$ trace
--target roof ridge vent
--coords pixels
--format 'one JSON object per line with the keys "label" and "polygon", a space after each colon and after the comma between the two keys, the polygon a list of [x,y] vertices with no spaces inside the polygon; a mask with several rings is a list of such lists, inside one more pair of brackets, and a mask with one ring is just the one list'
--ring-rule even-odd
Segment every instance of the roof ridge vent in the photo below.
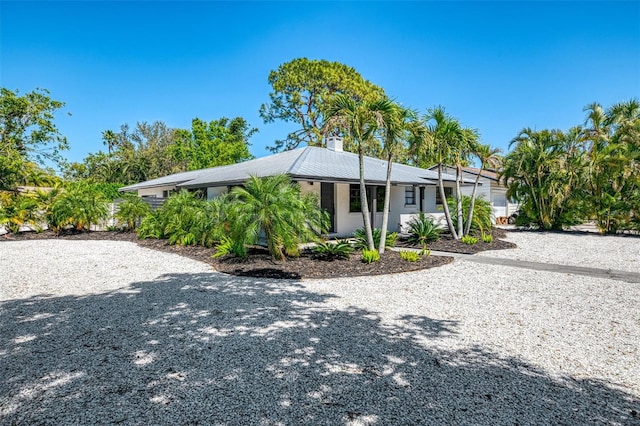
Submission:
{"label": "roof ridge vent", "polygon": [[327,142],[326,146],[329,150],[337,152],[343,152],[343,138],[338,136],[331,136],[327,138]]}

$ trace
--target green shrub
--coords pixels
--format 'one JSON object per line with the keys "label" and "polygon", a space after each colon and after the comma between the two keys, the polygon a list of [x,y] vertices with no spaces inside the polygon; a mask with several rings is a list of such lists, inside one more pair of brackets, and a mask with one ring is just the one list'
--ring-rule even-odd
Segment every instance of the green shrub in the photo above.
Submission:
{"label": "green shrub", "polygon": [[[355,231],[354,235],[355,241],[354,245],[356,249],[360,250],[367,249],[368,247],[365,230],[362,228]],[[396,242],[398,234],[396,232],[387,233],[385,240],[386,241],[385,246],[388,247],[395,247]],[[375,248],[379,248],[381,235],[381,229],[377,228],[372,230],[374,244]]]}
{"label": "green shrub", "polygon": [[[490,202],[480,197],[476,197],[474,205],[474,212],[472,221],[471,230],[476,231],[482,231],[491,229],[492,225],[493,209],[491,206]],[[456,229],[458,219],[456,198],[448,198],[447,201],[451,214],[451,218]],[[463,226],[466,225],[471,199],[469,196],[462,196]]]}
{"label": "green shrub", "polygon": [[493,238],[492,234],[487,234],[483,233],[481,237],[482,237],[482,241],[485,243],[492,243],[493,239]]}
{"label": "green shrub", "polygon": [[263,237],[273,258],[282,261],[286,255],[293,256],[299,255],[298,244],[318,240],[321,234],[327,230],[329,222],[328,214],[320,206],[317,194],[302,194],[299,185],[292,182],[289,176],[282,174],[263,178],[251,176],[243,187],[235,187],[231,192],[228,213],[231,226],[231,237],[237,248],[236,252],[243,252],[246,244],[255,244]]}
{"label": "green shrub", "polygon": [[442,229],[437,222],[435,222],[434,218],[425,214],[424,212],[420,212],[419,215],[412,220],[409,225],[409,237],[408,241],[412,244],[416,245],[425,246],[430,242],[433,242],[439,239]]}
{"label": "green shrub", "polygon": [[207,201],[201,199],[194,193],[183,190],[170,196],[160,208],[143,219],[138,230],[138,238],[152,238],[167,239],[169,244],[184,245],[192,245],[197,244],[207,247],[211,247],[221,241],[223,236],[228,232],[228,224],[226,218],[227,200],[223,197]]}
{"label": "green shrub", "polygon": [[402,259],[409,262],[414,262],[419,261],[420,257],[419,253],[411,251],[404,250],[399,252],[401,259]]}
{"label": "green shrub", "polygon": [[376,262],[380,260],[380,256],[377,250],[371,250],[365,249],[363,250],[362,251],[362,261],[365,263],[369,264],[373,262]]}
{"label": "green shrub", "polygon": [[66,227],[70,225],[75,229],[79,231],[89,231],[92,224],[93,226],[104,220],[108,217],[109,211],[108,205],[109,201],[102,193],[86,182],[78,182],[70,185],[63,190],[53,201],[46,215],[47,222],[52,230],[59,232]]}
{"label": "green shrub", "polygon": [[478,243],[478,238],[468,235],[466,235],[461,237],[460,241],[465,244],[469,245],[473,245]]}
{"label": "green shrub", "polygon": [[40,224],[42,217],[37,199],[34,197],[26,195],[15,195],[9,192],[2,192],[0,195],[0,226],[5,225],[10,232],[17,233],[22,226],[28,226],[34,229],[38,232],[42,231]]}
{"label": "green shrub", "polygon": [[325,242],[318,243],[314,250],[314,251],[318,256],[327,260],[344,259],[348,259],[355,249],[352,246],[348,241],[344,240],[339,240],[335,243]]}
{"label": "green shrub", "polygon": [[431,250],[430,250],[425,247],[424,247],[420,250],[419,254],[422,256],[430,256],[431,254]]}
{"label": "green shrub", "polygon": [[124,201],[118,204],[115,218],[120,221],[125,223],[128,230],[133,231],[141,220],[145,217],[150,214],[151,210],[150,205],[141,198],[135,195],[128,194],[124,196]]}

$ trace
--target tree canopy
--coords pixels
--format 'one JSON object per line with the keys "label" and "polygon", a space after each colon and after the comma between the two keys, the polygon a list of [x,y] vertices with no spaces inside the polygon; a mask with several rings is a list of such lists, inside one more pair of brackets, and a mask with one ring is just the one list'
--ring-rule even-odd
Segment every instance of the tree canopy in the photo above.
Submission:
{"label": "tree canopy", "polygon": [[[335,95],[343,94],[357,100],[373,101],[385,97],[383,89],[366,80],[353,68],[338,62],[331,62],[324,60],[310,60],[306,58],[298,58],[281,65],[269,74],[268,81],[272,88],[270,103],[261,105],[260,114],[266,124],[278,120],[295,123],[301,127],[287,135],[285,139],[275,141],[275,146],[268,148],[273,152],[294,149],[302,143],[312,146],[323,146],[323,136],[324,111],[325,107]],[[345,149],[354,148],[346,140]]]}
{"label": "tree canopy", "polygon": [[60,153],[68,148],[68,141],[59,131],[54,122],[55,113],[64,107],[65,103],[49,98],[49,91],[40,88],[21,96],[17,90],[15,92],[5,88],[0,88],[0,189],[13,189],[16,185],[30,183],[31,177],[40,177],[44,174],[51,176],[54,172],[40,168],[48,161],[58,165],[63,164],[64,160]]}

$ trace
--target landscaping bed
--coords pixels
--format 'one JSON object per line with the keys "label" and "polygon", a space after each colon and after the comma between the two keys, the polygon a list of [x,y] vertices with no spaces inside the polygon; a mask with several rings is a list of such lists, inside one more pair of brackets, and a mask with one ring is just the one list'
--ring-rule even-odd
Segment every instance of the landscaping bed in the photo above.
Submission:
{"label": "landscaping bed", "polygon": [[[427,248],[434,251],[438,251],[461,254],[474,254],[489,250],[495,250],[512,249],[518,247],[513,243],[499,239],[506,237],[506,232],[500,228],[492,230],[493,241],[490,243],[485,243],[478,235],[478,243],[470,245],[462,242],[462,241],[453,239],[450,234],[441,234],[438,240],[427,245]],[[422,247],[411,244],[405,239],[399,238],[396,245],[398,247],[416,248],[419,249]]]}
{"label": "landscaping bed", "polygon": [[[41,233],[31,232],[3,235],[0,240],[68,239],[73,240],[97,240],[130,241],[147,248],[174,253],[210,264],[217,271],[233,275],[269,278],[302,279],[333,278],[372,275],[393,274],[437,267],[452,262],[453,258],[445,256],[421,256],[417,262],[408,262],[400,258],[397,252],[387,251],[378,262],[366,264],[361,261],[359,252],[354,253],[350,258],[331,261],[322,260],[311,253],[303,253],[299,258],[290,258],[283,262],[274,261],[264,247],[251,247],[247,260],[228,256],[218,259],[212,258],[213,249],[200,246],[190,246],[168,245],[166,240],[149,239],[139,240],[134,232],[67,232],[59,235],[51,231],[46,231]],[[438,241],[428,244],[429,250],[463,254],[473,254],[489,250],[498,250],[515,248],[516,244],[499,239],[506,237],[506,231],[496,228],[492,231],[493,239],[492,243],[485,243],[480,239],[477,244],[469,245],[454,239],[448,234],[443,234]],[[399,238],[396,245],[400,248],[421,248],[410,244],[406,240]]]}

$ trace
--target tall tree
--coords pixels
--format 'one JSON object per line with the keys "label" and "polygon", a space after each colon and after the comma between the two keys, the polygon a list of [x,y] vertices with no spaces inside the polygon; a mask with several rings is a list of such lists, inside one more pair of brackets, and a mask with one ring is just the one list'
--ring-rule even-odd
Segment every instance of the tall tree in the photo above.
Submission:
{"label": "tall tree", "polygon": [[[67,139],[60,133],[54,122],[56,112],[64,107],[64,103],[50,98],[47,89],[37,89],[22,96],[18,93],[5,88],[0,88],[0,187],[10,189],[14,187],[18,181],[23,180],[25,170],[31,169],[37,165],[44,165],[48,160],[60,166],[65,162],[60,152],[69,148]],[[32,167],[24,163],[33,163]]]}
{"label": "tall tree", "polygon": [[237,117],[230,120],[224,117],[208,123],[197,118],[192,121],[192,130],[179,132],[177,140],[171,150],[175,158],[186,163],[186,169],[194,170],[242,162],[253,158],[248,149],[250,137],[259,130],[250,127],[248,123],[242,117]]}
{"label": "tall tree", "polygon": [[384,115],[384,137],[383,135],[384,148],[387,164],[385,188],[385,194],[379,246],[379,253],[382,254],[385,250],[389,213],[392,166],[398,153],[404,151],[404,146],[411,132],[416,130],[417,113],[413,110],[394,104],[390,111]]}
{"label": "tall tree", "polygon": [[327,105],[325,129],[341,129],[342,133],[351,137],[358,148],[361,210],[363,218],[363,222],[369,250],[375,250],[369,211],[365,180],[364,167],[365,146],[375,139],[379,131],[384,127],[385,118],[390,116],[394,107],[392,102],[387,99],[372,101],[358,101],[349,95],[339,94]]}
{"label": "tall tree", "polygon": [[[278,120],[297,124],[299,128],[287,135],[286,139],[276,141],[274,146],[269,148],[273,152],[295,149],[302,143],[312,146],[323,146],[323,124],[325,120],[324,111],[326,105],[338,94],[344,94],[358,101],[373,101],[384,97],[383,89],[366,80],[353,68],[338,62],[331,62],[324,60],[310,60],[306,58],[298,58],[281,65],[269,74],[268,81],[272,88],[270,103],[261,105],[260,114],[266,124]],[[348,138],[345,142],[345,149],[360,149],[360,146],[351,146]],[[361,147],[365,149],[377,149],[375,144],[371,147]]]}
{"label": "tall tree", "polygon": [[464,231],[464,235],[468,235],[471,229],[471,226],[473,219],[477,190],[482,171],[484,171],[488,166],[492,168],[497,168],[500,163],[500,159],[499,154],[501,150],[497,148],[492,148],[490,145],[477,143],[473,148],[473,153],[481,163],[474,183],[474,187],[471,195],[470,204]]}
{"label": "tall tree", "polygon": [[423,119],[426,131],[422,132],[412,140],[412,149],[420,165],[422,158],[429,158],[434,160],[437,166],[438,176],[438,188],[440,196],[443,201],[443,209],[448,228],[453,238],[458,240],[461,236],[457,231],[452,220],[451,215],[446,199],[443,178],[443,166],[453,159],[455,164],[457,156],[456,145],[459,140],[464,137],[464,130],[456,119],[447,114],[442,106],[429,109]]}

